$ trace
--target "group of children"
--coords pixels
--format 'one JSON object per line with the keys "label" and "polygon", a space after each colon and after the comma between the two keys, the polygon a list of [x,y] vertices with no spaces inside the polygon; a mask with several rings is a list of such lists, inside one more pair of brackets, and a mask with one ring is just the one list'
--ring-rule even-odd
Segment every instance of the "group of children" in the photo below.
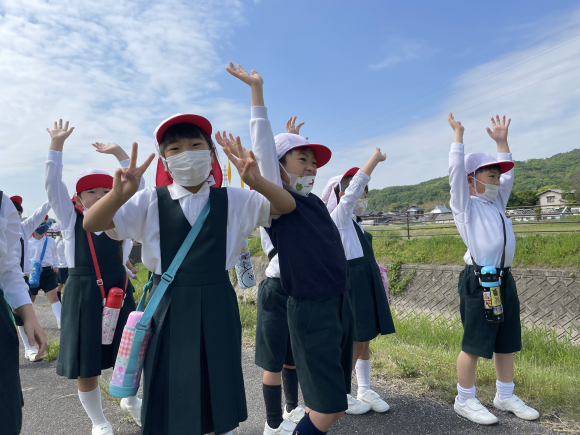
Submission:
{"label": "group of children", "polygon": [[[211,123],[200,115],[178,114],[163,121],[153,133],[158,157],[155,187],[144,187],[143,175],[157,155],[151,153],[141,165],[137,165],[138,144],[133,143],[130,157],[117,145],[94,144],[98,152],[116,156],[121,166],[112,176],[95,168],[79,173],[72,198],[62,180],[64,143],[75,129],[60,121],[48,130],[51,140],[46,165],[47,203],[21,224],[22,201],[2,199],[0,211],[0,287],[11,310],[0,310],[0,339],[7,350],[0,358],[0,381],[11,393],[0,399],[0,419],[9,421],[7,435],[20,433],[22,399],[18,375],[17,341],[10,316],[13,310],[22,320],[20,330],[29,360],[41,359],[47,339],[36,320],[24,278],[30,271],[27,267],[44,250],[42,284],[62,331],[56,373],[78,382],[78,395],[92,423],[92,435],[114,434],[103,413],[98,378],[102,370],[114,366],[123,328],[118,327],[111,345],[101,345],[102,285],[107,293],[114,286],[126,290],[118,322],[121,326],[136,307],[126,265],[132,241],[142,243],[142,263],[151,273],[153,294],[193,225],[201,218],[202,228],[152,317],[152,336],[145,356],[143,401],[134,396],[120,402],[142,428],[142,434],[227,434],[248,418],[241,359],[241,328],[237,299],[227,271],[235,266],[245,238],[260,226],[262,246],[270,261],[263,281],[259,284],[255,364],[264,369],[262,389],[266,408],[265,435],[323,434],[346,413],[386,412],[390,407],[370,386],[370,340],[395,331],[379,267],[373,253],[372,236],[362,228],[358,216],[364,213],[369,182],[374,169],[387,158],[377,147],[363,167],[352,168],[328,182],[329,201],[325,203],[312,192],[318,169],[328,163],[332,154],[327,146],[308,142],[291,117],[285,133],[274,136],[264,102],[262,76],[229,63],[228,72],[250,87],[252,100],[250,127],[252,151],[245,150],[238,138],[217,132],[214,137],[250,189],[221,188],[222,176]],[[460,233],[467,247],[466,267],[459,280],[460,311],[465,332],[458,364],[456,412],[475,422],[488,425],[498,420],[475,399],[474,379],[478,357],[494,358],[497,375],[496,407],[528,420],[538,418],[538,413],[513,395],[513,353],[521,349],[518,295],[509,269],[516,245],[510,221],[503,216],[513,180],[513,165],[507,141],[508,120],[492,119],[493,129],[487,131],[498,144],[498,161],[486,153],[463,154],[463,126],[448,115],[455,134],[450,154],[451,207]],[[501,271],[504,323],[486,322],[479,277],[480,266],[493,266]],[[52,208],[60,232],[53,250],[44,249],[46,214]],[[351,396],[351,378],[356,368],[358,392]],[[57,290],[67,281],[62,298],[62,314]],[[298,405],[299,384],[305,405]]]}

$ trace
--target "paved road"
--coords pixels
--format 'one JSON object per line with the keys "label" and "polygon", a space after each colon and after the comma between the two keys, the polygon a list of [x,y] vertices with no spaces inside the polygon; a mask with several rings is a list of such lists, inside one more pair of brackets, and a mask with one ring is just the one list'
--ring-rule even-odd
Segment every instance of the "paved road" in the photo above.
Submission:
{"label": "paved road", "polygon": [[[384,414],[371,413],[361,416],[347,416],[339,421],[329,432],[334,435],[367,434],[410,434],[424,435],[447,434],[459,435],[478,434],[507,434],[512,435],[553,434],[537,423],[525,422],[505,413],[495,412],[500,418],[499,424],[486,427],[476,425],[456,415],[451,406],[400,394],[390,389],[376,387],[376,391],[391,405],[391,410]],[[23,435],[55,435],[59,434],[74,435],[91,434],[91,425],[78,399],[76,382],[57,376],[55,370],[55,362],[41,362],[31,363],[23,358],[23,348],[21,347],[20,373],[25,401]],[[265,417],[261,386],[261,370],[253,364],[253,349],[244,349],[243,362],[249,417],[233,434],[238,435],[262,435]],[[140,431],[127,414],[120,410],[118,403],[103,391],[104,412],[118,435],[138,435]],[[58,338],[59,332],[49,304],[44,296],[38,296],[35,309],[40,322],[51,336]],[[104,375],[104,384],[110,377],[110,371]]]}

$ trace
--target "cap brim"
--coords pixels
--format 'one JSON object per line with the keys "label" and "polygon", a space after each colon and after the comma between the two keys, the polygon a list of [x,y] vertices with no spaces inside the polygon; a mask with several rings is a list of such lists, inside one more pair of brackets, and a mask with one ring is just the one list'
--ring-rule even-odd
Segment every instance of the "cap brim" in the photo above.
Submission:
{"label": "cap brim", "polygon": [[505,173],[509,171],[514,168],[514,162],[508,161],[501,161],[497,162],[491,163],[484,165],[483,165],[476,169],[480,170],[479,169],[491,166],[499,165],[501,174]]}
{"label": "cap brim", "polygon": [[210,122],[205,118],[201,116],[192,114],[182,114],[169,119],[159,126],[156,132],[156,137],[157,143],[161,143],[161,140],[166,130],[170,127],[177,124],[186,123],[194,124],[200,128],[207,134],[211,137],[212,131],[212,126]]}
{"label": "cap brim", "polygon": [[342,176],[341,180],[349,176],[353,176],[358,172],[360,168],[356,167],[354,167],[350,169]]}

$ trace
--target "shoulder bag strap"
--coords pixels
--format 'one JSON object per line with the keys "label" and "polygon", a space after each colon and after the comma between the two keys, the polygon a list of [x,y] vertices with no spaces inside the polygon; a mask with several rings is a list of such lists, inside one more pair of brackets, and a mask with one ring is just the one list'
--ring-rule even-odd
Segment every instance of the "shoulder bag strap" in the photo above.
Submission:
{"label": "shoulder bag strap", "polygon": [[42,250],[39,262],[42,263],[43,260],[45,255],[47,244],[48,239],[46,235],[45,236],[45,241],[43,246],[43,250]]}
{"label": "shoulder bag strap", "polygon": [[[187,254],[200,231],[207,216],[208,216],[210,208],[209,200],[204,207],[173,260],[167,271],[161,276],[161,280],[136,326],[143,328],[147,328],[153,314],[165,292],[173,280],[183,260]],[[139,306],[142,306],[140,301]]]}
{"label": "shoulder bag strap", "polygon": [[24,241],[22,237],[20,238],[21,252],[21,256],[20,267],[24,272]]}
{"label": "shoulder bag strap", "polygon": [[503,231],[504,243],[502,255],[500,265],[500,286],[501,284],[502,278],[504,273],[505,259],[505,253],[507,241],[506,230],[504,217],[503,216],[500,212],[500,216],[502,220]]}
{"label": "shoulder bag strap", "polygon": [[94,246],[90,232],[86,231],[86,233],[90,250],[97,278],[97,284],[100,290],[102,298],[102,303],[104,307],[106,302],[105,291],[104,286],[98,263]]}

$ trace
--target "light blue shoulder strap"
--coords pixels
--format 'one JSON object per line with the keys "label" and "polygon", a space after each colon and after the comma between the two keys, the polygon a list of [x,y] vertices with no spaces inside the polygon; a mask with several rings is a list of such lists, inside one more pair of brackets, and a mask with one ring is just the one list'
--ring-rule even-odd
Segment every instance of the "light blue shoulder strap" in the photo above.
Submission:
{"label": "light blue shoulder strap", "polygon": [[47,246],[48,236],[45,235],[45,240],[43,248],[39,262],[42,263],[43,259],[44,259],[45,253]]}
{"label": "light blue shoulder strap", "polygon": [[[209,200],[195,222],[167,271],[161,276],[161,280],[143,313],[141,318],[136,325],[136,327],[144,329],[148,327],[150,320],[166,290],[173,280],[182,262],[187,254],[200,231],[206,218],[209,214],[210,206]],[[144,293],[139,303],[138,311],[143,309],[144,300],[151,285],[151,279],[146,285],[144,289]]]}

